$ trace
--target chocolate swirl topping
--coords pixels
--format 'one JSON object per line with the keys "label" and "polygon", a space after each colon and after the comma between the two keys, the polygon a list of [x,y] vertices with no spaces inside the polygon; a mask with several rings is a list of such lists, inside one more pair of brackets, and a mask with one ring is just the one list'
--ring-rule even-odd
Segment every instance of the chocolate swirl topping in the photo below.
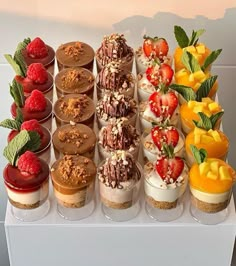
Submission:
{"label": "chocolate swirl topping", "polygon": [[136,130],[136,128],[129,124],[128,125],[128,121],[125,117],[121,119],[112,121],[107,126],[102,128],[99,135],[100,137],[99,143],[107,150],[127,150],[131,152],[136,148],[139,143],[140,137]]}
{"label": "chocolate swirl topping", "polygon": [[98,117],[106,121],[110,118],[119,118],[128,116],[130,113],[135,111],[136,107],[136,102],[131,97],[120,94],[116,92],[117,93],[106,93],[103,97],[97,104],[96,110],[97,112]]}
{"label": "chocolate swirl topping", "polygon": [[104,164],[99,168],[98,172],[98,176],[99,180],[107,186],[114,188],[122,189],[123,187],[121,183],[126,182],[130,180],[138,181],[139,180],[141,176],[132,156],[124,151],[118,151],[111,156],[112,157],[107,158]]}
{"label": "chocolate swirl topping", "polygon": [[102,61],[102,65],[106,65],[108,63],[112,61],[119,61],[119,59],[124,58],[131,59],[133,56],[133,52],[132,48],[127,45],[123,34],[118,34],[114,33],[108,36],[104,36],[101,46],[98,50],[98,55],[99,57]]}
{"label": "chocolate swirl topping", "polygon": [[134,87],[134,79],[131,73],[128,72],[128,73],[123,70],[120,69],[120,64],[115,62],[112,62],[107,65],[99,72],[98,76],[97,85],[102,88],[113,91],[127,90]]}

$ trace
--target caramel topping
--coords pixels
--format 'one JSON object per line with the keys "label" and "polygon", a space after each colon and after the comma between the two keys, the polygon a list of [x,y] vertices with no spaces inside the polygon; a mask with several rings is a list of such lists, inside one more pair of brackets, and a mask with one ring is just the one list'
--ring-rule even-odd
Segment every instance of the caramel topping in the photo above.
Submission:
{"label": "caramel topping", "polygon": [[61,142],[68,143],[73,143],[78,147],[83,143],[84,139],[88,139],[88,135],[84,133],[82,137],[80,131],[78,128],[74,128],[72,129],[60,131],[59,129],[58,136],[58,137]]}
{"label": "caramel topping", "polygon": [[77,83],[82,80],[85,76],[84,74],[83,76],[83,71],[81,71],[78,69],[72,69],[64,75],[62,77],[62,87],[65,89],[69,87],[69,88],[73,86],[74,83]]}
{"label": "caramel topping", "polygon": [[79,61],[81,55],[84,54],[84,50],[82,44],[80,42],[76,42],[72,45],[64,46],[62,46],[63,51],[64,49],[65,55],[72,57],[77,61]]}

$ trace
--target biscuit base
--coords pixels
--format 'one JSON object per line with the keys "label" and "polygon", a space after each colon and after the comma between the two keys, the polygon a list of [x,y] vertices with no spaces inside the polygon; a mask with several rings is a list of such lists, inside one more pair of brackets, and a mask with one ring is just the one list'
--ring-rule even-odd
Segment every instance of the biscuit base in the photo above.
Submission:
{"label": "biscuit base", "polygon": [[104,205],[110,208],[115,209],[126,209],[132,206],[132,201],[125,202],[121,203],[113,202],[101,196],[101,200]]}
{"label": "biscuit base", "polygon": [[162,201],[157,201],[155,200],[151,197],[146,195],[146,200],[148,203],[149,204],[155,208],[162,209],[171,209],[176,208],[178,199],[172,202]]}

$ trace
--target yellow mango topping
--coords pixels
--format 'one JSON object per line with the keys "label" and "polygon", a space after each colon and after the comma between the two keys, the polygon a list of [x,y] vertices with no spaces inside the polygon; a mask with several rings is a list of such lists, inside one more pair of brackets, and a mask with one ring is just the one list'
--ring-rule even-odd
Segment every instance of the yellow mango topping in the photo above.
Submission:
{"label": "yellow mango topping", "polygon": [[220,107],[218,103],[216,102],[211,102],[213,103],[209,103],[208,107],[211,112],[216,112],[220,111]]}
{"label": "yellow mango topping", "polygon": [[204,162],[199,165],[199,169],[200,175],[205,175],[209,172],[210,168],[210,164],[208,162]]}
{"label": "yellow mango topping", "polygon": [[197,53],[201,54],[205,54],[206,50],[206,49],[205,45],[201,44],[196,46]]}
{"label": "yellow mango topping", "polygon": [[210,168],[212,172],[218,176],[219,172],[219,162],[217,161],[212,161],[210,164]]}
{"label": "yellow mango topping", "polygon": [[192,72],[189,76],[189,81],[192,82],[195,80],[194,72],[193,74]]}
{"label": "yellow mango topping", "polygon": [[205,73],[201,70],[198,71],[193,73],[195,79],[200,80],[200,81],[204,79],[205,81],[206,77]]}
{"label": "yellow mango topping", "polygon": [[194,129],[194,135],[201,135],[206,134],[206,130],[196,127]]}
{"label": "yellow mango topping", "polygon": [[207,97],[203,98],[202,97],[202,102],[205,102],[210,104],[210,103],[214,102],[211,98]]}
{"label": "yellow mango topping", "polygon": [[219,133],[218,132],[218,131],[210,129],[208,132],[208,134],[209,134],[213,137],[216,142],[221,142],[221,138]]}
{"label": "yellow mango topping", "polygon": [[213,142],[214,142],[214,140],[212,136],[205,135],[201,135],[201,143],[206,144]]}
{"label": "yellow mango topping", "polygon": [[221,180],[232,180],[232,178],[227,167],[225,166],[220,166],[219,169],[219,175]]}
{"label": "yellow mango topping", "polygon": [[195,46],[191,45],[193,46],[189,46],[185,48],[185,50],[191,53],[197,52],[196,51],[196,50]]}
{"label": "yellow mango topping", "polygon": [[209,171],[206,175],[206,177],[214,180],[217,180],[218,176],[211,171]]}
{"label": "yellow mango topping", "polygon": [[175,76],[177,77],[175,78],[180,78],[185,76],[189,74],[187,73],[186,69],[182,69],[178,71],[179,72],[176,72]]}
{"label": "yellow mango topping", "polygon": [[200,105],[199,106],[195,106],[193,109],[193,112],[196,113],[203,112],[204,111],[204,107]]}

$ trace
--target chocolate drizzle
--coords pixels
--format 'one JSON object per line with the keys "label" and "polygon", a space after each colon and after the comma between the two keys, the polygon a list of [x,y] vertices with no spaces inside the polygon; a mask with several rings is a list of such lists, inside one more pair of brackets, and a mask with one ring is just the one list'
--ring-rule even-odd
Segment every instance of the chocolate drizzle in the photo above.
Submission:
{"label": "chocolate drizzle", "polygon": [[136,148],[139,143],[140,138],[139,135],[136,130],[132,125],[128,124],[128,120],[124,118],[122,119],[111,121],[107,126],[102,128],[100,134],[99,133],[100,137],[99,143],[107,150],[127,150],[131,152],[132,151]]}
{"label": "chocolate drizzle", "polygon": [[110,118],[116,118],[125,117],[129,115],[130,113],[135,111],[136,107],[136,102],[131,98],[122,94],[116,93],[108,93],[104,95],[104,96],[97,104],[96,110],[97,112],[98,117],[106,121]]}
{"label": "chocolate drizzle", "polygon": [[111,156],[112,157],[107,158],[104,164],[99,168],[98,172],[98,176],[99,180],[107,186],[114,188],[122,189],[123,187],[122,182],[126,182],[132,180],[137,181],[141,178],[140,173],[136,165],[132,156],[124,151],[118,151]]}
{"label": "chocolate drizzle", "polygon": [[119,61],[119,59],[124,58],[131,59],[133,56],[133,52],[132,48],[127,45],[123,34],[116,34],[114,33],[108,36],[104,36],[101,46],[98,50],[98,55],[102,62],[102,65],[105,65],[112,61]]}
{"label": "chocolate drizzle", "polygon": [[111,63],[110,63],[101,70],[98,75],[98,79],[97,84],[98,86],[107,90],[116,91],[127,90],[134,87],[134,79],[131,73],[128,72],[128,73],[120,69],[118,63],[113,62]]}

